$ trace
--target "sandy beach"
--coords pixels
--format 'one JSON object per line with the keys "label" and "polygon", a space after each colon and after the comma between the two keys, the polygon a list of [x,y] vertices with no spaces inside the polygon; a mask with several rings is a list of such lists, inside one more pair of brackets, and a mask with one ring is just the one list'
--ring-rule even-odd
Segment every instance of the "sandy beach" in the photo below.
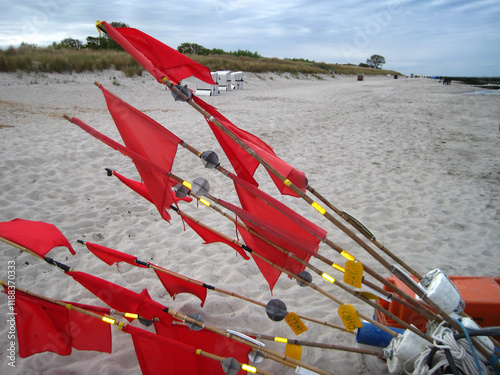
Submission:
{"label": "sandy beach", "polygon": [[[282,159],[307,174],[310,185],[338,207],[362,221],[386,247],[422,274],[439,267],[448,275],[499,276],[500,210],[500,95],[473,95],[478,89],[453,82],[449,87],[430,79],[367,77],[360,83],[353,77],[314,77],[244,73],[244,89],[202,98],[235,124],[266,141]],[[340,325],[336,303],[282,275],[272,293],[253,260],[246,261],[229,247],[219,244],[202,245],[202,240],[173,213],[170,224],[163,220],[154,206],[103,171],[109,167],[130,178],[140,179],[131,160],[101,143],[62,117],[76,117],[116,140],[122,142],[96,82],[157,121],[198,150],[215,150],[226,168],[232,168],[202,116],[183,102],[176,102],[149,74],[129,79],[114,71],[68,75],[0,74],[0,222],[21,218],[55,224],[76,249],[76,256],[59,247],[48,255],[78,270],[98,276],[139,293],[146,287],[153,299],[185,314],[200,313],[206,321],[222,328],[293,338],[294,334],[284,322],[272,322],[262,308],[209,291],[204,308],[195,296],[182,293],[172,300],[153,271],[125,265],[109,267],[76,241],[80,239],[126,252],[192,278],[262,301],[278,298],[285,302],[289,310]],[[46,353],[16,359],[14,368],[7,366],[7,325],[0,324],[0,373],[5,374],[137,374],[141,373],[130,336],[113,328],[113,353],[109,354],[74,350],[70,357]],[[2,243],[0,247],[0,280],[7,277],[7,261],[15,260],[15,285],[55,299],[105,306],[101,301],[55,267]],[[302,360],[334,374],[388,374],[385,363],[374,357],[340,351],[303,347]],[[390,274],[354,242],[300,199],[280,196],[266,172],[260,167],[256,175],[262,189],[328,231],[328,237],[387,278]],[[218,172],[204,168],[199,159],[180,147],[172,171],[188,181],[201,176],[210,182],[212,194],[238,205],[233,184]],[[308,322],[308,331],[296,338],[303,340],[356,347],[354,335]],[[205,207],[180,202],[180,209],[234,238],[234,224]],[[373,315],[373,308],[358,301],[315,275],[314,282],[367,315]],[[278,374],[289,375],[295,372],[267,359],[256,367]],[[321,243],[319,253],[338,262],[345,262],[334,250]],[[0,320],[7,320],[7,297],[0,297]],[[266,342],[269,347],[284,353],[283,344]],[[326,265],[313,258],[310,263],[324,269]]]}

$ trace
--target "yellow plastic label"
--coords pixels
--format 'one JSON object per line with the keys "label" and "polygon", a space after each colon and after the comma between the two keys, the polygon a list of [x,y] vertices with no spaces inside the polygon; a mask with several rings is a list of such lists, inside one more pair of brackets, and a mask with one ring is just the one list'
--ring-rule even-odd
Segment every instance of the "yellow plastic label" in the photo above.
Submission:
{"label": "yellow plastic label", "polygon": [[299,361],[301,360],[302,350],[302,346],[298,345],[291,344],[287,344],[286,347],[285,351],[285,355],[288,357],[293,358]]}
{"label": "yellow plastic label", "polygon": [[348,284],[356,288],[361,288],[362,285],[363,273],[364,270],[361,262],[352,260],[348,260],[345,265],[344,283]]}
{"label": "yellow plastic label", "polygon": [[291,312],[289,313],[288,313],[285,319],[286,322],[290,327],[296,335],[300,335],[302,333],[306,332],[308,329],[296,313]]}
{"label": "yellow plastic label", "polygon": [[326,213],[326,210],[322,207],[316,202],[314,202],[310,205],[323,215]]}
{"label": "yellow plastic label", "polygon": [[286,343],[289,341],[285,338],[280,337],[276,337],[275,336],[274,341],[282,343]]}
{"label": "yellow plastic label", "polygon": [[252,373],[256,373],[257,371],[257,369],[255,367],[247,365],[248,364],[242,364],[241,369],[242,367],[242,370]]}
{"label": "yellow plastic label", "polygon": [[342,256],[349,260],[355,260],[355,257],[351,255],[351,254],[344,250],[341,253]]}
{"label": "yellow plastic label", "polygon": [[363,326],[363,325],[353,305],[349,304],[344,304],[338,307],[338,311],[339,315],[342,320],[347,331],[351,332]]}
{"label": "yellow plastic label", "polygon": [[203,204],[208,207],[210,207],[211,203],[206,200],[202,198],[200,198],[199,201]]}
{"label": "yellow plastic label", "polygon": [[189,190],[190,189],[192,188],[192,184],[186,181],[183,181],[182,185],[186,186]]}
{"label": "yellow plastic label", "polygon": [[286,179],[282,182],[287,186],[290,186],[292,183],[290,180]]}
{"label": "yellow plastic label", "polygon": [[130,313],[126,313],[123,315],[127,318],[138,319],[138,315],[136,314]]}

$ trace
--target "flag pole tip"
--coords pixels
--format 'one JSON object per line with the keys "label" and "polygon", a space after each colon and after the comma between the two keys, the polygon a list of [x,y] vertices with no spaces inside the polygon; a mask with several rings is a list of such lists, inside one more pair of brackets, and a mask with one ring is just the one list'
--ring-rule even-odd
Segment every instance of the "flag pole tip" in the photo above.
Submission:
{"label": "flag pole tip", "polygon": [[101,85],[99,82],[95,81],[94,84],[98,87],[99,87],[100,89]]}
{"label": "flag pole tip", "polygon": [[113,174],[113,170],[109,168],[105,168],[106,173],[107,171],[107,176],[112,176]]}
{"label": "flag pole tip", "polygon": [[76,241],[81,244],[85,244],[85,241],[79,239],[79,240]]}
{"label": "flag pole tip", "polygon": [[72,122],[72,118],[69,116],[65,114],[62,116],[67,120],[71,122]]}

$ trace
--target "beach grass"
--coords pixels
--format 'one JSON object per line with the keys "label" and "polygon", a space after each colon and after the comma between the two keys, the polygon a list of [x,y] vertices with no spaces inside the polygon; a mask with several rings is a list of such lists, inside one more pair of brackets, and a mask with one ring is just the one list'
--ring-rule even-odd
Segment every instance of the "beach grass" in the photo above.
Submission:
{"label": "beach grass", "polygon": [[[126,76],[142,75],[144,69],[127,53],[123,51],[79,49],[64,49],[56,50],[50,47],[43,48],[27,45],[23,45],[18,48],[11,47],[6,50],[0,50],[0,72],[24,72],[47,73],[51,72],[64,73],[79,73],[85,71],[93,72],[108,69],[113,69],[124,72]],[[395,71],[362,67],[352,65],[330,64],[298,59],[254,58],[245,56],[219,55],[189,55],[190,58],[206,66],[212,71],[228,70],[261,73],[265,72],[316,75],[325,74],[334,76],[338,74],[345,75],[353,75],[357,74],[374,75],[401,74]]]}

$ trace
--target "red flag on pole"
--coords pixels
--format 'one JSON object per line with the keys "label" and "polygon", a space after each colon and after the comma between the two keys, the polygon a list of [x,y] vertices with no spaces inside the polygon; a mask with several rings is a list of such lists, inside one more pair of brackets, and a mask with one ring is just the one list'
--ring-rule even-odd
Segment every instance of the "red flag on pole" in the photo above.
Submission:
{"label": "red flag on pole", "polygon": [[185,216],[181,213],[182,217],[185,222],[205,241],[205,244],[208,244],[216,242],[220,242],[225,244],[231,247],[239,253],[244,259],[249,260],[249,256],[245,252],[245,251],[235,244],[227,240],[216,233],[202,226],[195,221]]}
{"label": "red flag on pole", "polygon": [[44,222],[24,220],[19,218],[6,222],[0,222],[0,237],[6,239],[30,250],[44,258],[49,251],[55,247],[62,246],[67,247],[72,254],[76,253],[69,242],[59,230],[56,226]]}
{"label": "red flag on pole", "polygon": [[[70,355],[72,348],[80,350],[90,350],[111,353],[111,334],[110,325],[98,321],[94,318],[56,304],[35,297],[20,291],[15,290],[15,318],[19,353],[20,357],[25,358],[34,354],[48,351],[61,355]],[[72,304],[102,315],[109,314],[109,310],[87,305]],[[4,285],[5,292],[11,295],[6,285]]]}
{"label": "red flag on pole", "polygon": [[170,205],[175,203],[173,196],[172,190],[169,183],[169,175],[170,171],[153,163],[145,157],[134,151],[122,145],[94,129],[77,118],[73,117],[70,121],[97,139],[132,159],[147,188],[151,198],[160,213],[161,217],[167,221],[169,221],[171,217],[167,211],[170,207]]}
{"label": "red flag on pole", "polygon": [[146,289],[139,294],[123,287],[105,280],[83,272],[74,271],[66,273],[112,308],[122,312],[134,313],[150,320],[159,314],[165,307],[151,299]]}
{"label": "red flag on pole", "polygon": [[154,269],[158,277],[165,288],[172,298],[174,299],[177,294],[183,293],[187,293],[192,294],[198,297],[202,301],[201,306],[202,308],[206,299],[207,293],[207,289],[200,285],[192,283],[180,278],[158,270]]}
{"label": "red flag on pole", "polygon": [[109,36],[119,44],[137,61],[157,79],[161,83],[164,76],[176,84],[187,77],[194,76],[199,79],[210,84],[215,84],[208,68],[190,59],[176,50],[168,46],[139,30],[131,28],[115,28],[103,20],[102,24],[104,25]]}
{"label": "red flag on pole", "polygon": [[114,263],[125,262],[134,266],[147,268],[147,267],[136,263],[137,257],[132,255],[128,254],[109,248],[96,244],[86,242],[85,244],[89,250],[96,256],[103,261],[109,265],[113,265]]}
{"label": "red flag on pole", "polygon": [[[134,180],[127,178],[113,170],[113,175],[117,177],[122,183],[130,188],[150,202],[154,204],[144,183],[139,181]],[[187,196],[183,198],[179,198],[173,194],[174,201],[177,203],[182,200],[188,203],[192,202],[192,198]],[[172,179],[168,179],[171,186],[175,186],[178,182]]]}
{"label": "red flag on pole", "polygon": [[123,326],[123,331],[129,333],[132,337],[137,357],[143,374],[146,375],[154,375],[167,373],[171,374],[182,375],[215,374],[204,370],[199,366],[198,361],[199,357],[196,353],[196,348],[185,344],[167,337],[158,335],[129,325]]}
{"label": "red flag on pole", "polygon": [[[276,156],[272,147],[254,135],[237,127],[222,115],[212,106],[208,104],[198,97],[194,97],[195,102],[217,120],[235,136],[238,138],[275,169],[282,175],[304,192],[307,186],[307,181],[304,173],[297,170]],[[258,185],[253,176],[259,164],[259,162],[254,158],[231,138],[208,119],[206,119],[209,125],[235,170],[237,175],[253,185]],[[282,182],[272,173],[268,171],[275,184],[281,193],[286,195],[297,196],[297,194]]]}

